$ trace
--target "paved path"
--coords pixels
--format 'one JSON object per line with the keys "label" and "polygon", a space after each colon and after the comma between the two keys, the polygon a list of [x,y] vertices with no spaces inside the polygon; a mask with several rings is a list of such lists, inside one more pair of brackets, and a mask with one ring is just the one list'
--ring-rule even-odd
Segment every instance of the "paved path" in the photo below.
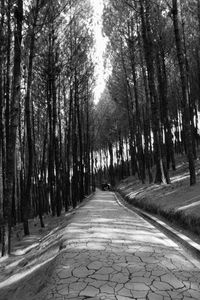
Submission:
{"label": "paved path", "polygon": [[49,280],[47,285],[36,298],[39,299],[52,300],[77,299],[81,300],[88,299],[94,299],[109,300],[114,299],[118,300],[141,299],[159,300],[176,299],[200,299],[200,269],[191,262],[181,249],[173,242],[157,229],[132,212],[122,207],[116,202],[114,194],[109,192],[102,192],[98,191],[93,198],[78,210],[71,223],[66,229],[64,240],[64,246],[66,247],[56,260],[53,273]]}

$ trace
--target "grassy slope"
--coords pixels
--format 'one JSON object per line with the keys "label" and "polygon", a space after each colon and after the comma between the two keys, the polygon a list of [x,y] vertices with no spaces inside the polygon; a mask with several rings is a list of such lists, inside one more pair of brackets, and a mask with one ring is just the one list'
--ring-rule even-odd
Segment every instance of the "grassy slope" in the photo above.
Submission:
{"label": "grassy slope", "polygon": [[189,230],[193,233],[200,234],[200,178],[199,174],[200,162],[197,160],[197,185],[190,187],[189,182],[188,164],[184,161],[180,161],[176,171],[170,172],[171,184],[167,185],[147,184],[141,184],[135,177],[130,177],[120,182],[117,188],[120,193],[124,196],[127,201],[135,206],[165,218],[169,221]]}

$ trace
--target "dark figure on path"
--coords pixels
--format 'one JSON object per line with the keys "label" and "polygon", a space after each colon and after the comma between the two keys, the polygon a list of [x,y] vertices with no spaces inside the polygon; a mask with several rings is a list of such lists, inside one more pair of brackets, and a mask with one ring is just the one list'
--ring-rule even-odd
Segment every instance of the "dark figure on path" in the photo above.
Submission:
{"label": "dark figure on path", "polygon": [[106,182],[104,182],[103,184],[102,182],[101,188],[102,186],[102,191],[105,191],[110,190],[110,184]]}

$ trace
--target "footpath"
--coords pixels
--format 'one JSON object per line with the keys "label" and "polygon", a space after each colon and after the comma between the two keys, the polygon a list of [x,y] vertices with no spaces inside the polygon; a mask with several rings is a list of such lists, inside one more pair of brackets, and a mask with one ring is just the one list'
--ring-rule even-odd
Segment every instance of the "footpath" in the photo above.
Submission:
{"label": "footpath", "polygon": [[191,257],[177,244],[169,238],[158,229],[142,218],[119,203],[114,193],[97,191],[94,196],[76,211],[67,227],[63,231],[59,253],[46,269],[41,269],[27,278],[5,289],[0,290],[0,300],[59,300],[72,299],[83,300],[87,299],[94,300],[130,300],[134,299],[163,300],[180,299],[184,300],[195,299],[200,299],[200,263]]}

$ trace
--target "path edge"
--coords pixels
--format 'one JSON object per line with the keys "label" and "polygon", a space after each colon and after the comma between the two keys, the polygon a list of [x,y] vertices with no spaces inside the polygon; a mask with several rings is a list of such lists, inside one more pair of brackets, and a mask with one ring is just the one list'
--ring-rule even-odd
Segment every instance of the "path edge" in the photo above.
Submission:
{"label": "path edge", "polygon": [[128,203],[124,198],[119,192],[115,191],[114,193],[115,197],[116,200],[119,205],[137,214],[153,225],[158,228],[171,238],[174,241],[182,247],[186,252],[188,254],[192,255],[192,257],[196,260],[192,262],[196,265],[198,260],[198,266],[200,269],[200,245],[191,239],[175,229],[171,227],[163,221],[154,216],[149,213],[145,212],[141,209],[137,208],[134,206]]}

